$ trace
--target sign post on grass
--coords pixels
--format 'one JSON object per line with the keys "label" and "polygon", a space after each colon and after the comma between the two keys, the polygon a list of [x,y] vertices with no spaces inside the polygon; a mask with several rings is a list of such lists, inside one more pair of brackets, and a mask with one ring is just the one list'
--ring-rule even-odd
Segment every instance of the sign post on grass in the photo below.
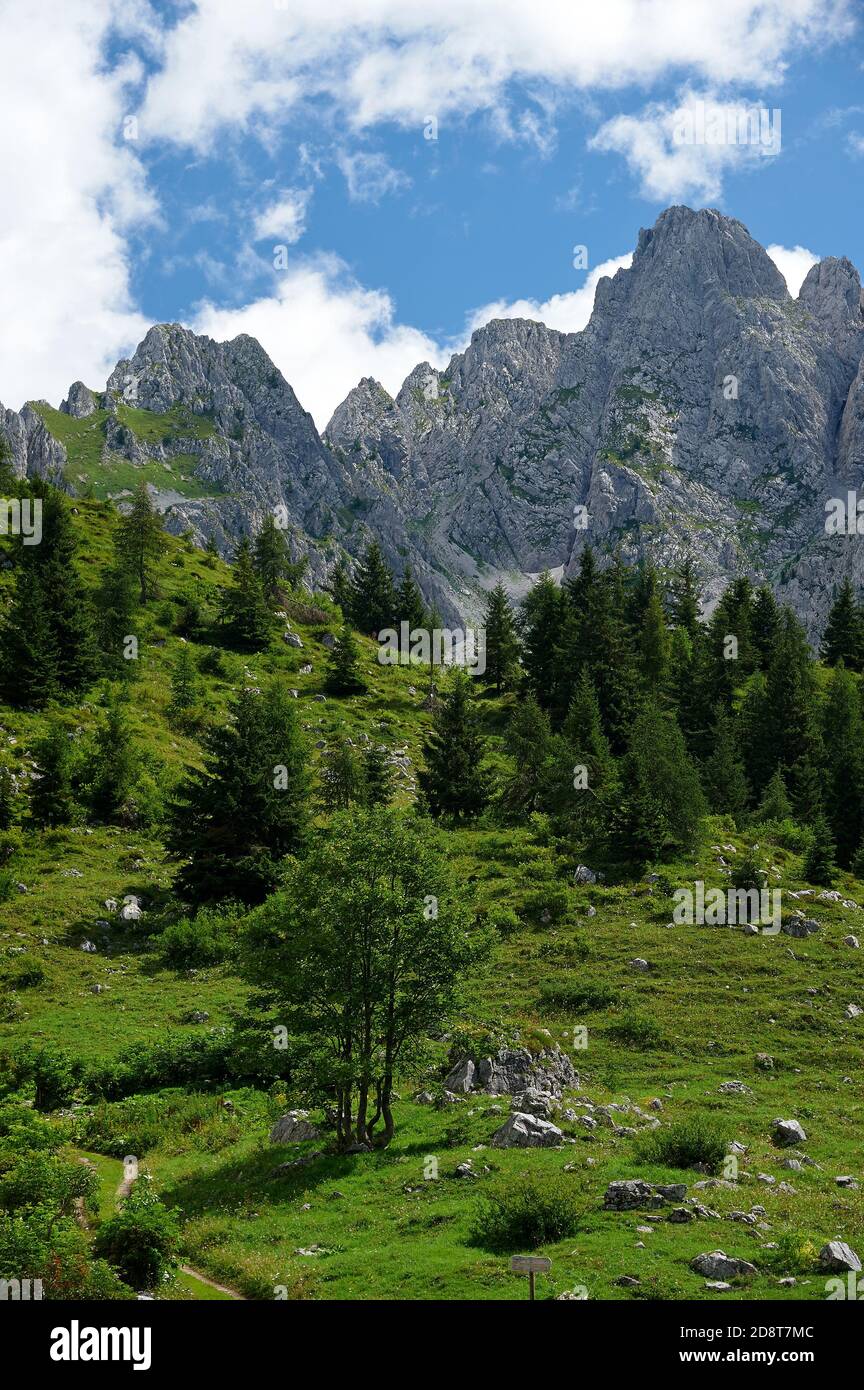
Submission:
{"label": "sign post on grass", "polygon": [[510,1271],[519,1274],[527,1274],[529,1279],[529,1297],[530,1301],[535,1301],[535,1277],[537,1273],[548,1273],[551,1268],[551,1259],[544,1257],[512,1256],[510,1260]]}

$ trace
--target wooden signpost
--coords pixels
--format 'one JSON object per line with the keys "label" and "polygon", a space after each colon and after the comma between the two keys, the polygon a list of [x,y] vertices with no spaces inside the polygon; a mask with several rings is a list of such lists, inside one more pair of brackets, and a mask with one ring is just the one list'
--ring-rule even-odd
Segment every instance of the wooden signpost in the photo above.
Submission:
{"label": "wooden signpost", "polygon": [[519,1274],[527,1274],[529,1278],[529,1297],[530,1301],[535,1301],[535,1277],[537,1273],[548,1273],[551,1268],[551,1259],[544,1257],[512,1256],[510,1260],[510,1271]]}

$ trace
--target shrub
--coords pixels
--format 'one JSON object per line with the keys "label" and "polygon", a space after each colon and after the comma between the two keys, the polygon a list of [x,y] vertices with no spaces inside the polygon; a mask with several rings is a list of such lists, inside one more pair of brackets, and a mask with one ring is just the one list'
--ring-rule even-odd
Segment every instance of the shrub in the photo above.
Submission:
{"label": "shrub", "polygon": [[560,922],[566,915],[569,905],[569,896],[566,888],[562,884],[550,883],[541,886],[528,893],[525,898],[525,915],[534,922],[545,924]]}
{"label": "shrub", "polygon": [[202,907],[194,917],[185,917],[166,928],[159,938],[159,947],[166,962],[176,969],[200,968],[220,963],[229,958],[234,948],[234,930],[243,911],[241,906],[221,905],[213,908]]}
{"label": "shrub", "polygon": [[96,1235],[94,1250],[96,1255],[107,1260],[118,1272],[124,1281],[135,1289],[152,1289],[176,1269],[179,1238],[177,1217],[165,1207],[152,1187],[150,1178],[145,1175],[139,1178],[117,1213],[103,1224]]}
{"label": "shrub", "polygon": [[605,1027],[607,1034],[623,1044],[648,1049],[662,1047],[665,1041],[665,1035],[660,1025],[654,1019],[629,1011]]}
{"label": "shrub", "polygon": [[718,1117],[697,1115],[639,1137],[636,1145],[638,1156],[645,1162],[676,1168],[699,1168],[715,1174],[722,1166],[730,1136],[726,1127]]}
{"label": "shrub", "polygon": [[474,1215],[470,1237],[472,1243],[490,1251],[529,1250],[573,1235],[579,1228],[585,1208],[581,1193],[571,1180],[556,1176],[544,1178],[525,1177],[492,1190],[482,1200]]}
{"label": "shrub", "polygon": [[15,882],[15,877],[9,869],[0,869],[0,903],[8,901],[13,894]]}
{"label": "shrub", "polygon": [[541,1005],[551,1009],[572,1012],[594,1009],[601,1009],[617,1002],[619,997],[617,991],[611,986],[601,983],[566,978],[549,982],[541,987],[540,996]]}
{"label": "shrub", "polygon": [[175,1090],[159,1095],[134,1096],[122,1101],[98,1104],[86,1121],[82,1139],[91,1149],[118,1157],[131,1153],[140,1155],[158,1146],[175,1154],[193,1148],[214,1153],[241,1137],[242,1127],[236,1115],[222,1106],[221,1098],[211,1094]]}
{"label": "shrub", "polygon": [[489,906],[485,914],[486,921],[501,937],[507,937],[519,930],[521,924],[518,916],[513,908],[503,904],[496,903]]}
{"label": "shrub", "polygon": [[43,967],[36,962],[22,967],[16,972],[10,972],[5,978],[4,985],[11,989],[24,989],[36,987],[44,983],[46,976]]}

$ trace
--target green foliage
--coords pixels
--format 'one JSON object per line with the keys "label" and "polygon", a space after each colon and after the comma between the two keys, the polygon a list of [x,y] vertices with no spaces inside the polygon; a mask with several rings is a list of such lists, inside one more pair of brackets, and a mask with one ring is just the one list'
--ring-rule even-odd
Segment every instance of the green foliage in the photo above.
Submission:
{"label": "green foliage", "polygon": [[244,649],[259,650],[267,644],[273,625],[273,619],[267,603],[261,581],[256,573],[248,540],[243,538],[238,547],[234,562],[231,585],[225,592],[223,598],[223,619],[227,624],[233,641]]}
{"label": "green foliage", "polygon": [[176,1215],[165,1207],[152,1187],[150,1178],[142,1174],[122,1203],[117,1213],[102,1224],[97,1233],[93,1251],[113,1266],[125,1282],[136,1289],[153,1289],[175,1270],[178,1262],[179,1234]]}
{"label": "green foliage", "polygon": [[504,586],[499,582],[489,595],[484,620],[486,669],[481,678],[485,684],[493,686],[499,695],[513,684],[518,674],[519,646],[512,609]]}
{"label": "green foliage", "polygon": [[472,1222],[470,1237],[473,1244],[494,1252],[529,1251],[574,1235],[580,1229],[588,1207],[586,1199],[569,1174],[564,1176],[524,1177],[500,1183],[481,1199]]}
{"label": "green foliage", "polygon": [[235,948],[235,933],[243,908],[221,903],[218,907],[203,907],[192,917],[183,917],[166,927],[159,937],[159,948],[166,963],[175,969],[196,969],[222,963],[230,958]]}
{"label": "green foliage", "polygon": [[338,695],[358,694],[366,690],[366,683],[360,670],[358,646],[350,629],[346,626],[337,639],[330,654],[324,688],[330,693]]}
{"label": "green foliage", "polygon": [[383,629],[392,627],[396,617],[396,597],[392,574],[376,541],[371,541],[352,581],[349,604],[351,619],[357,629],[368,634],[376,633]]}
{"label": "green foliage", "polygon": [[457,669],[452,673],[448,687],[436,708],[433,726],[422,747],[426,767],[417,774],[424,801],[433,816],[460,819],[472,819],[483,809],[488,797],[488,778],[484,763],[485,748],[469,675]]}
{"label": "green foliage", "polygon": [[829,823],[824,816],[818,815],[812,826],[813,834],[812,842],[805,856],[802,868],[803,876],[809,883],[824,886],[831,886],[836,875],[835,844]]}
{"label": "green foliage", "polygon": [[695,1115],[641,1135],[637,1143],[637,1151],[642,1162],[682,1169],[697,1168],[715,1174],[721,1170],[731,1136],[727,1124],[719,1118],[711,1115]]}
{"label": "green foliage", "polygon": [[156,595],[155,572],[156,565],[165,548],[165,539],[161,517],[153,505],[147,483],[142,479],[134,489],[133,498],[128,514],[120,520],[117,530],[117,560],[127,568],[136,580],[140,602],[144,603]]}
{"label": "green foliage", "polygon": [[540,994],[541,1004],[557,1012],[578,1014],[583,1011],[603,1009],[618,1002],[619,994],[615,988],[605,983],[574,978],[563,978],[542,984]]}

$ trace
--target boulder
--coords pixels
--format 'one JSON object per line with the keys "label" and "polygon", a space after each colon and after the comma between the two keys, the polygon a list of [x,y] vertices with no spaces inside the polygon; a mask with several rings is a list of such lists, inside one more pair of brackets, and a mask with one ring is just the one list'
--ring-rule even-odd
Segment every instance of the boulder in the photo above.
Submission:
{"label": "boulder", "polygon": [[642,1179],[612,1181],[608,1186],[604,1198],[604,1208],[611,1210],[628,1210],[658,1205],[660,1199],[655,1196],[653,1186]]}
{"label": "boulder", "polygon": [[444,1088],[455,1093],[461,1092],[466,1093],[472,1090],[476,1070],[474,1061],[466,1055],[453,1067],[444,1080]]}
{"label": "boulder", "polygon": [[292,648],[303,649],[303,643],[300,637],[292,632],[286,631],[283,635],[283,641]]}
{"label": "boulder", "polygon": [[535,1088],[529,1088],[514,1096],[512,1100],[512,1107],[515,1112],[527,1113],[543,1119],[550,1119],[552,1114],[552,1096]]}
{"label": "boulder", "polygon": [[304,1110],[292,1110],[278,1120],[270,1131],[270,1142],[283,1144],[298,1143],[319,1137],[319,1131],[308,1119],[308,1112]]}
{"label": "boulder", "polygon": [[700,1254],[691,1261],[690,1267],[696,1272],[703,1275],[708,1279],[725,1281],[737,1275],[744,1274],[756,1274],[757,1270],[753,1264],[741,1259],[727,1256],[724,1252],[718,1250]]}
{"label": "boulder", "polygon": [[562,1131],[550,1122],[529,1114],[514,1112],[494,1134],[491,1141],[494,1147],[502,1148],[521,1147],[551,1147],[560,1144],[564,1138]]}
{"label": "boulder", "polygon": [[540,1091],[557,1100],[563,1089],[579,1086],[579,1078],[568,1055],[555,1046],[533,1055],[528,1049],[503,1047],[495,1056],[476,1059],[466,1053],[456,1062],[444,1082],[446,1089],[466,1091],[474,1090],[494,1095],[519,1095],[527,1091]]}
{"label": "boulder", "polygon": [[861,1261],[854,1250],[845,1242],[838,1240],[834,1240],[825,1244],[820,1251],[819,1258],[819,1263],[822,1270],[835,1272],[858,1271],[862,1269]]}
{"label": "boulder", "polygon": [[781,1147],[785,1147],[806,1142],[807,1138],[803,1128],[797,1120],[790,1120],[776,1119],[772,1127],[772,1137],[775,1144]]}
{"label": "boulder", "polygon": [[820,924],[812,919],[807,919],[802,916],[796,916],[783,920],[781,928],[782,932],[794,938],[805,938],[820,930]]}

